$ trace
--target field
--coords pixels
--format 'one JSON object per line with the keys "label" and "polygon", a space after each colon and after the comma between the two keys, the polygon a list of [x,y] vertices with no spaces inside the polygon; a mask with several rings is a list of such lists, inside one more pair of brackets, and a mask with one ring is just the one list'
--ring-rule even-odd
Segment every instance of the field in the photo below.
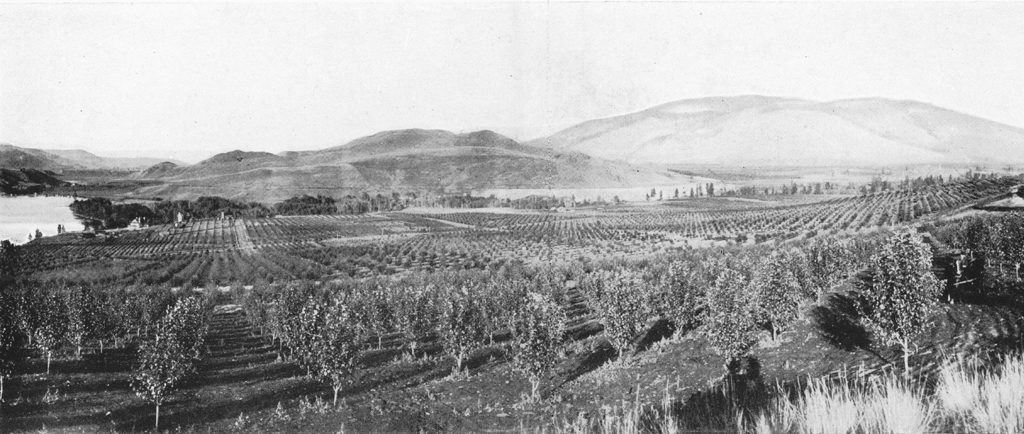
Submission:
{"label": "field", "polygon": [[[22,357],[12,359],[2,394],[2,426],[5,431],[134,432],[153,428],[153,406],[133,392],[141,347],[163,327],[156,320],[193,292],[205,303],[204,348],[194,367],[160,405],[160,428],[196,432],[556,432],[578,428],[600,432],[738,431],[737,421],[753,427],[756,415],[770,413],[772,401],[818,378],[881,378],[903,369],[903,350],[874,336],[859,303],[876,276],[874,258],[898,234],[922,232],[927,251],[927,270],[943,288],[925,310],[908,359],[908,376],[934,386],[950,357],[971,355],[986,361],[1020,348],[1024,306],[1012,244],[998,241],[1018,235],[1019,221],[994,212],[968,211],[974,204],[994,199],[1022,182],[1017,178],[963,180],[918,189],[821,200],[811,197],[785,202],[715,199],[569,209],[564,212],[479,212],[438,208],[347,216],[306,216],[193,220],[182,228],[159,226],[88,238],[72,233],[32,241],[4,259],[15,265],[11,280],[31,303],[8,300],[23,319],[11,342],[22,343]],[[50,300],[65,311],[60,318],[93,318],[81,324],[109,324],[100,332],[70,332],[50,345],[42,306]],[[757,307],[730,296],[732,284],[752,292]],[[100,312],[91,317],[69,300],[87,300]],[[781,304],[762,291],[791,286]],[[937,415],[931,427],[962,426]],[[724,311],[759,319],[746,325]],[[737,332],[723,342],[714,330]],[[791,309],[792,317],[771,316]]]}

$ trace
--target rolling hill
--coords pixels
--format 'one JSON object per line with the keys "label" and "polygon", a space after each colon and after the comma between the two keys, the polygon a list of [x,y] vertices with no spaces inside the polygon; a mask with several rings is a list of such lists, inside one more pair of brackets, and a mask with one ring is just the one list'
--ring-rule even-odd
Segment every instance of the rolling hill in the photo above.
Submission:
{"label": "rolling hill", "polygon": [[140,170],[161,162],[159,158],[115,158],[101,157],[83,150],[48,149],[50,150],[18,147],[10,144],[0,143],[0,168],[48,170],[58,172],[68,170]]}
{"label": "rolling hill", "polygon": [[383,132],[355,140],[344,145],[316,151],[289,152],[278,154],[236,151],[220,154],[191,166],[179,166],[166,162],[140,172],[136,178],[163,181],[163,185],[146,187],[137,191],[141,195],[172,199],[193,198],[202,195],[216,195],[235,199],[274,202],[302,194],[340,195],[360,192],[419,191],[458,193],[487,189],[524,188],[625,187],[668,184],[680,177],[670,172],[608,161],[575,152],[557,151],[525,145],[491,131],[456,134],[448,131],[411,129]]}
{"label": "rolling hill", "polygon": [[1024,162],[1024,130],[919,102],[882,99],[861,99],[824,102],[757,96],[739,96],[680,100],[634,113],[584,122],[528,144],[557,150],[582,152],[595,157],[637,164],[696,164],[771,166],[884,166],[915,164],[954,164]]}

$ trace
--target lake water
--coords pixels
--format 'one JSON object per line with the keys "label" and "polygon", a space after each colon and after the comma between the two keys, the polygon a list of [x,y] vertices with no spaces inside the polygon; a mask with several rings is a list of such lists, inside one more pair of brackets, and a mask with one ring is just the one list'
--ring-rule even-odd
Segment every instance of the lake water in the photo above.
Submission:
{"label": "lake water", "polygon": [[68,206],[75,200],[70,197],[36,197],[22,196],[10,197],[0,196],[0,240],[7,239],[16,244],[22,244],[28,241],[29,232],[34,234],[37,229],[47,236],[55,235],[57,231],[57,225],[62,223],[67,231],[82,231],[86,226],[75,217]]}

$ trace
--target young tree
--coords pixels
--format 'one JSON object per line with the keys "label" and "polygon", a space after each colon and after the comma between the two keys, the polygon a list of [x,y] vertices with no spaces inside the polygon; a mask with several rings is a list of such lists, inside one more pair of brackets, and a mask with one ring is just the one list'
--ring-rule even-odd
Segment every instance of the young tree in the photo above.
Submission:
{"label": "young tree", "polygon": [[874,273],[870,285],[864,288],[860,309],[869,328],[887,345],[899,344],[902,349],[904,369],[908,373],[911,340],[922,327],[931,306],[942,291],[940,283],[931,271],[932,263],[931,251],[918,234],[910,229],[903,228],[897,231],[881,246],[879,251],[872,259]]}
{"label": "young tree", "polygon": [[13,285],[5,276],[0,275],[0,403],[3,403],[3,393],[4,379],[13,374],[15,363],[18,357],[20,328],[17,320],[19,316],[20,305],[18,296],[15,292]]}
{"label": "young tree", "polygon": [[355,317],[359,314],[351,309],[343,298],[334,296],[325,312],[319,317],[320,325],[318,334],[312,337],[313,346],[316,358],[313,364],[316,376],[332,386],[334,394],[333,403],[337,405],[338,393],[355,371],[359,352],[359,343],[358,339],[361,334],[357,328]]}
{"label": "young tree", "polygon": [[757,305],[756,298],[751,296],[747,279],[742,273],[731,269],[724,269],[718,276],[714,284],[707,293],[706,308],[704,312],[703,327],[704,333],[720,354],[726,357],[729,366],[747,356],[757,341],[758,328],[756,322]]}
{"label": "young tree", "polygon": [[777,340],[778,335],[781,330],[788,327],[797,318],[800,295],[802,289],[796,276],[791,269],[786,253],[775,251],[759,263],[754,275],[753,288],[759,310],[759,317],[768,324],[772,332],[772,341]]}
{"label": "young tree", "polygon": [[706,300],[703,282],[695,268],[682,261],[672,261],[665,267],[665,271],[660,280],[659,285],[663,294],[662,307],[665,311],[665,315],[675,326],[678,334],[694,329],[698,326],[702,314],[705,308],[704,304]]}
{"label": "young tree", "polygon": [[189,367],[185,361],[185,351],[180,342],[173,336],[173,332],[167,324],[161,324],[157,329],[153,340],[143,341],[138,350],[138,361],[132,381],[133,388],[138,395],[155,406],[155,429],[159,429],[160,407],[177,385],[180,380],[188,373]]}
{"label": "young tree", "polygon": [[67,316],[64,302],[56,292],[49,292],[38,299],[31,310],[35,310],[35,323],[32,332],[33,342],[36,348],[45,354],[47,359],[47,369],[45,373],[49,374],[53,353],[61,347],[67,335]]}
{"label": "young tree", "polygon": [[133,374],[131,384],[137,395],[155,405],[155,429],[159,428],[160,406],[185,376],[193,372],[199,359],[206,330],[206,322],[204,308],[198,298],[181,299],[156,325],[153,339],[144,341],[140,346],[138,353],[138,361]]}
{"label": "young tree", "polygon": [[478,294],[472,294],[466,286],[459,285],[459,287],[449,286],[442,291],[440,323],[438,329],[443,346],[448,354],[456,359],[455,373],[461,371],[464,362],[471,352],[480,347],[487,340],[484,313],[477,298]]}
{"label": "young tree", "polygon": [[433,329],[433,321],[439,316],[436,287],[431,285],[414,285],[402,282],[389,286],[389,303],[395,311],[395,321],[399,332],[403,338],[410,357],[415,358],[418,342],[426,338]]}
{"label": "young tree", "polygon": [[609,271],[603,270],[591,274],[585,281],[587,295],[601,319],[605,334],[617,350],[620,359],[632,346],[633,342],[646,328],[648,320],[653,316],[652,307],[644,302],[646,285],[640,273],[630,270]]}
{"label": "young tree", "polygon": [[805,288],[807,297],[819,298],[826,292],[840,283],[855,271],[856,262],[853,251],[852,244],[849,240],[838,240],[832,237],[816,238],[814,242],[807,247],[806,253],[810,286]]}
{"label": "young tree", "polygon": [[513,319],[513,365],[527,376],[531,385],[531,397],[536,401],[539,397],[539,388],[541,380],[547,375],[557,362],[565,328],[566,316],[564,310],[550,298],[538,293],[529,293],[526,301],[515,313]]}

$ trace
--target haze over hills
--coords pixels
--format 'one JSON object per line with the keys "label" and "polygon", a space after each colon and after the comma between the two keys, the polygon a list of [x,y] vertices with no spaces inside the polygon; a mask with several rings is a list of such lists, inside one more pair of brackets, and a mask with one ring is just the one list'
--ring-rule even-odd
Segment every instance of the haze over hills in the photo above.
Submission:
{"label": "haze over hills", "polygon": [[634,113],[584,122],[528,144],[559,150],[583,152],[595,157],[637,164],[697,164],[771,166],[886,166],[925,163],[934,164],[1008,163],[1024,161],[1024,129],[998,123],[919,102],[873,98],[823,102],[760,96],[737,96],[680,100]]}
{"label": "haze over hills", "polygon": [[83,150],[48,149],[50,150],[17,147],[13,145],[0,143],[0,168],[48,170],[58,172],[66,170],[108,170],[112,169],[127,170],[137,170],[149,167],[162,161],[156,158],[115,158],[101,157]]}
{"label": "haze over hills", "polygon": [[531,188],[617,187],[659,185],[676,181],[680,177],[670,172],[599,159],[576,152],[557,151],[525,145],[489,130],[457,135],[449,131],[413,129],[383,132],[358,139],[344,145],[316,151],[288,152],[277,155],[263,152],[234,151],[217,155],[191,166],[162,163],[137,174],[138,179],[159,180],[166,184],[141,188],[137,194],[171,199],[213,195],[245,200],[277,201],[302,194],[342,195],[359,192],[426,191],[454,193],[486,189]]}

